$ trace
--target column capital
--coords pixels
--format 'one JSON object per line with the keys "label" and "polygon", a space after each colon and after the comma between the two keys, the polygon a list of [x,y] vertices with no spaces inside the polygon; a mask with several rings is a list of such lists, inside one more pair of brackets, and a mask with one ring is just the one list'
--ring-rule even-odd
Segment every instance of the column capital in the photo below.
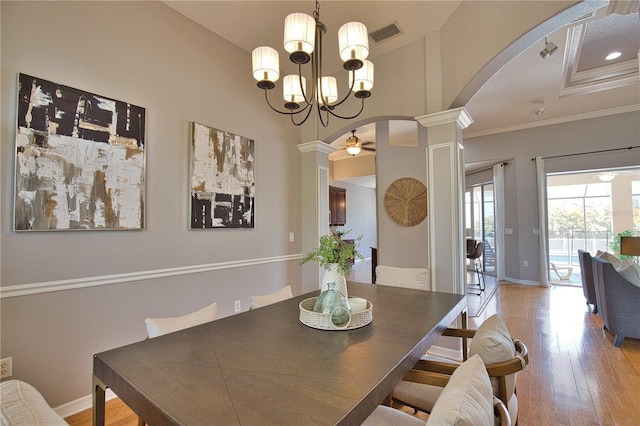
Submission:
{"label": "column capital", "polygon": [[464,107],[448,110],[417,117],[414,118],[425,127],[429,128],[434,126],[456,122],[457,125],[463,130],[473,123],[473,120]]}
{"label": "column capital", "polygon": [[318,151],[328,155],[337,149],[332,146],[321,141],[317,140],[318,141],[314,141],[298,144],[298,148],[301,153],[314,152]]}

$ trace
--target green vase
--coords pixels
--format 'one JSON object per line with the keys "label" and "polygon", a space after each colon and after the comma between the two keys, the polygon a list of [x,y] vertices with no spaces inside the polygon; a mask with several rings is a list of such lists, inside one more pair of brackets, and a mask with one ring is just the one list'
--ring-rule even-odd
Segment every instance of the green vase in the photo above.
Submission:
{"label": "green vase", "polygon": [[351,316],[350,311],[350,306],[347,298],[340,292],[336,288],[336,282],[331,282],[327,284],[327,290],[323,291],[315,302],[313,309],[314,312],[318,312],[331,317],[331,322],[337,327],[346,327],[350,321]]}

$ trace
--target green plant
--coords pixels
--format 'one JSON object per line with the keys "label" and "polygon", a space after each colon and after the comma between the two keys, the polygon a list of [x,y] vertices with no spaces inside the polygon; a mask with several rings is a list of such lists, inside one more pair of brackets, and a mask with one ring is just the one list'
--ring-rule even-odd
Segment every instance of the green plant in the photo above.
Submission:
{"label": "green plant", "polygon": [[620,237],[629,237],[636,236],[633,230],[625,230],[615,235],[614,240],[610,243],[610,247],[614,254],[621,259],[627,259],[634,260],[636,256],[620,255]]}
{"label": "green plant", "polygon": [[355,239],[353,243],[344,241],[343,236],[350,232],[351,230],[345,231],[332,231],[330,234],[321,236],[319,242],[317,249],[307,254],[301,261],[301,265],[309,261],[314,261],[319,263],[319,265],[328,270],[330,264],[337,264],[337,272],[347,276],[351,271],[352,266],[351,262],[357,258],[363,261],[364,257],[358,252],[359,242],[362,238],[362,235]]}

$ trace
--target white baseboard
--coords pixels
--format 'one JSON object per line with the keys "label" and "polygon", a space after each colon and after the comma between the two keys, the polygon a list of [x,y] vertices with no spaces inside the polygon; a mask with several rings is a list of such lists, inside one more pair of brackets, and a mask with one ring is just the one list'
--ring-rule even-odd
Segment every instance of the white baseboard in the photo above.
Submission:
{"label": "white baseboard", "polygon": [[[93,400],[93,395],[88,395],[75,400],[64,404],[54,408],[57,414],[64,418],[66,418],[78,413],[92,408]],[[107,401],[117,397],[118,396],[109,389],[107,389],[105,395],[105,400]]]}
{"label": "white baseboard", "polygon": [[540,284],[540,282],[538,281],[522,280],[509,277],[505,277],[504,280],[504,281],[508,281],[513,283],[527,285],[532,285],[539,286]]}

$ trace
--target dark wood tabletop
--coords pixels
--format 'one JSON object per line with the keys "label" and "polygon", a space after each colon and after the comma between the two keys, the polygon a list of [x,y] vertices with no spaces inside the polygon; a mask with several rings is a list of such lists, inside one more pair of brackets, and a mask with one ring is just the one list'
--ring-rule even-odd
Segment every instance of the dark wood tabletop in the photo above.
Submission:
{"label": "dark wood tabletop", "polygon": [[108,386],[149,425],[179,424],[184,425],[356,425],[361,423],[387,395],[425,352],[466,307],[466,296],[369,284],[349,283],[349,296],[363,297],[373,304],[373,323],[358,329],[335,331],[318,330],[306,326],[299,321],[299,301],[318,295],[318,291],[278,303],[163,336],[100,353],[94,356],[94,424],[104,425],[104,390]]}

